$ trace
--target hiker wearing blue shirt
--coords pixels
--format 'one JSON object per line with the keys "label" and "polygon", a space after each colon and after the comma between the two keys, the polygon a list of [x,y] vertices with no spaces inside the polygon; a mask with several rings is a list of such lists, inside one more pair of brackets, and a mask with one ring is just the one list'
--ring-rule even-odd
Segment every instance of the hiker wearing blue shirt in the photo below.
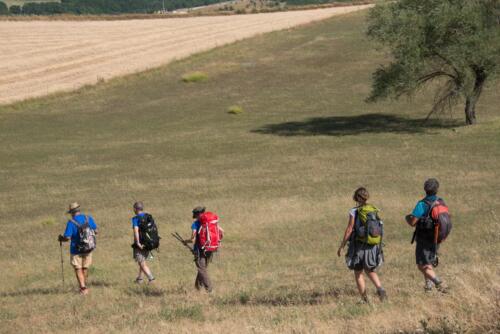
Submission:
{"label": "hiker wearing blue shirt", "polygon": [[[195,263],[197,270],[197,275],[195,279],[195,288],[200,291],[203,287],[208,293],[212,292],[213,287],[210,278],[208,274],[208,266],[211,261],[213,256],[213,252],[207,252],[201,249],[198,238],[201,225],[201,223],[199,219],[201,215],[205,213],[205,207],[199,206],[192,209],[192,217],[194,220],[191,226],[191,238],[184,241],[188,243],[193,243],[193,249],[195,256]],[[219,232],[223,235],[224,231],[219,225]]]}
{"label": "hiker wearing blue shirt", "polygon": [[69,205],[69,209],[67,213],[71,214],[71,218],[68,220],[64,234],[58,236],[58,240],[60,243],[70,241],[70,260],[75,272],[76,277],[80,288],[80,294],[84,295],[88,294],[89,291],[87,287],[88,273],[88,269],[92,263],[92,252],[95,248],[95,236],[97,233],[97,227],[92,217],[87,215],[83,215],[80,210],[80,205],[76,202]]}
{"label": "hiker wearing blue shirt", "polygon": [[148,260],[152,258],[151,251],[146,250],[143,244],[141,243],[139,229],[140,231],[140,224],[141,218],[145,216],[144,206],[142,202],[137,202],[133,204],[133,208],[135,215],[132,219],[132,225],[134,240],[134,242],[132,246],[133,250],[133,258],[137,263],[139,268],[138,275],[134,281],[139,284],[143,282],[143,272],[149,280],[147,281],[151,284],[155,279],[151,271],[146,262]]}
{"label": "hiker wearing blue shirt", "polygon": [[439,199],[437,195],[439,187],[439,183],[435,178],[430,178],[424,182],[424,190],[426,194],[425,198],[417,202],[417,203],[411,214],[406,216],[406,221],[410,226],[415,227],[414,238],[416,242],[416,249],[415,254],[417,267],[424,277],[425,281],[424,291],[428,292],[432,291],[434,285],[439,292],[447,293],[447,287],[443,282],[436,274],[434,270],[438,262],[437,258],[438,254],[439,245],[434,242],[434,231],[422,228],[423,221],[427,216],[431,207],[428,203],[433,203]]}
{"label": "hiker wearing blue shirt", "polygon": [[189,243],[193,243],[193,249],[195,256],[195,264],[197,268],[197,275],[195,279],[195,286],[196,290],[200,290],[204,286],[207,290],[211,290],[211,284],[210,280],[208,276],[207,268],[209,263],[211,259],[211,254],[209,254],[209,257],[203,256],[205,254],[200,254],[199,246],[197,240],[198,232],[201,226],[201,222],[198,220],[199,216],[205,212],[205,207],[199,206],[192,209],[192,217],[194,220],[191,225],[191,238],[185,241]]}

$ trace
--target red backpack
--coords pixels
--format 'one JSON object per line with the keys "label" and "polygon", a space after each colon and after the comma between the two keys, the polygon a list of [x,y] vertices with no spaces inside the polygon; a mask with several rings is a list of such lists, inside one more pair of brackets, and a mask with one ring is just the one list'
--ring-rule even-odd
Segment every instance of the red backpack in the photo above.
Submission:
{"label": "red backpack", "polygon": [[214,252],[218,250],[222,238],[222,234],[219,228],[218,223],[219,219],[217,215],[211,212],[206,212],[200,215],[199,220],[201,224],[200,228],[198,232],[198,242],[201,249],[205,251]]}
{"label": "red backpack", "polygon": [[430,209],[428,213],[428,217],[432,219],[434,231],[434,243],[437,244],[443,242],[448,236],[451,231],[452,227],[451,219],[449,214],[449,210],[447,206],[444,201],[440,197],[434,202],[426,201],[426,204],[429,205]]}

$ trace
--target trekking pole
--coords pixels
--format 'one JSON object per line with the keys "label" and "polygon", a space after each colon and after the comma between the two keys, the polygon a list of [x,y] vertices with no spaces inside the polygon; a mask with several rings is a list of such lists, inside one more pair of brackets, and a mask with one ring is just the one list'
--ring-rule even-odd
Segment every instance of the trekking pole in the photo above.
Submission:
{"label": "trekking pole", "polygon": [[171,234],[171,235],[180,242],[187,248],[188,248],[193,255],[195,255],[195,253],[194,251],[186,242],[179,234],[180,233],[175,232]]}
{"label": "trekking pole", "polygon": [[63,257],[62,242],[60,242],[60,249],[61,265],[61,269],[62,285],[64,290],[65,285],[64,274],[64,268],[63,263],[64,265]]}

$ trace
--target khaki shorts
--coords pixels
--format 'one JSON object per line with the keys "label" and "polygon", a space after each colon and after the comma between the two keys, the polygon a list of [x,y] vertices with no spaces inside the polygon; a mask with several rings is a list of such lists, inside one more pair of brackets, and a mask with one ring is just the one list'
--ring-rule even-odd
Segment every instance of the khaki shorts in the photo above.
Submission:
{"label": "khaki shorts", "polygon": [[86,254],[80,255],[82,254],[74,255],[72,254],[70,259],[71,264],[74,268],[75,269],[85,269],[89,268],[92,263],[92,253],[88,253],[90,254]]}

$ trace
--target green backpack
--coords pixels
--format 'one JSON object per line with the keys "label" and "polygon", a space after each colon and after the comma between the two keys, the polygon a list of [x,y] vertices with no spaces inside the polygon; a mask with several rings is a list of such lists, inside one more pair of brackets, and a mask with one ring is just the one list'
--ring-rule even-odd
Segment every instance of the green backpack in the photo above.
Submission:
{"label": "green backpack", "polygon": [[380,219],[378,215],[379,210],[374,206],[370,204],[366,204],[357,208],[355,223],[356,240],[360,241],[369,245],[378,245],[381,243],[383,235],[383,223]]}

